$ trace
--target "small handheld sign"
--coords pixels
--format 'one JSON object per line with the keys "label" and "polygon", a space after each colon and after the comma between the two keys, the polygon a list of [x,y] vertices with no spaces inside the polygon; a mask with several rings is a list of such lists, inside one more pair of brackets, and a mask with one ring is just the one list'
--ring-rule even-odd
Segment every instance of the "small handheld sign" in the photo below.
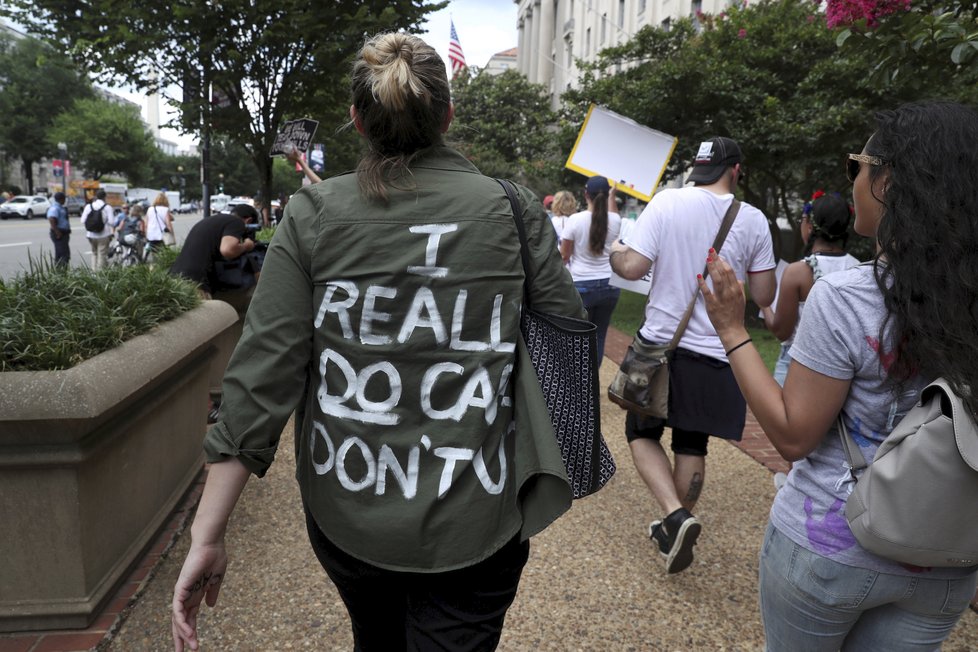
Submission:
{"label": "small handheld sign", "polygon": [[285,122],[278,133],[270,151],[270,156],[286,156],[291,152],[293,145],[303,154],[307,151],[318,127],[319,121],[305,118]]}

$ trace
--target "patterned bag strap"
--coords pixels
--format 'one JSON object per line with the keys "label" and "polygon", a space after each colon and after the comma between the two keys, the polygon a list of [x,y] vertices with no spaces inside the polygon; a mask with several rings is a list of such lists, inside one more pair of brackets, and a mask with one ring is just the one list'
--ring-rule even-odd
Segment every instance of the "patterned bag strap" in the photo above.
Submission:
{"label": "patterned bag strap", "polygon": [[[713,243],[712,248],[719,253],[733,223],[739,211],[741,202],[734,198],[727,210]],[[671,350],[676,349],[688,325],[699,294],[699,288],[697,287],[689,303],[677,329],[668,347]],[[705,278],[708,274],[708,267],[704,267],[703,277]]]}
{"label": "patterned bag strap", "polygon": [[529,309],[530,307],[530,289],[529,284],[531,268],[524,222],[521,217],[520,204],[514,187],[508,180],[496,179],[505,191],[511,206],[513,218],[515,224],[519,235],[521,260],[524,271],[524,302]]}

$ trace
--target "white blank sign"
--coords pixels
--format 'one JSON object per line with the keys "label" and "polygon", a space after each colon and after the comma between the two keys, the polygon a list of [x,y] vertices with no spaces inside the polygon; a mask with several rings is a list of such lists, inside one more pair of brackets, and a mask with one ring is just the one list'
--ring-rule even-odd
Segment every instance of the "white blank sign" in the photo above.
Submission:
{"label": "white blank sign", "polygon": [[630,119],[604,108],[591,105],[574,147],[565,166],[586,176],[603,176],[616,185],[618,189],[647,203],[658,186],[677,143],[677,138],[642,125]]}

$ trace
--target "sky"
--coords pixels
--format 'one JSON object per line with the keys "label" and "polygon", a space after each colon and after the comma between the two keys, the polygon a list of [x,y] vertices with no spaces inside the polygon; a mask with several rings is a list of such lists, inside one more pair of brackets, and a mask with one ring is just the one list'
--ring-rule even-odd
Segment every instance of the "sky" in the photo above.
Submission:
{"label": "sky", "polygon": [[[517,46],[517,4],[511,0],[452,0],[446,8],[430,14],[427,21],[422,27],[424,31],[421,35],[441,56],[448,67],[448,46],[450,35],[450,21],[454,20],[456,30],[467,64],[484,67],[492,55]],[[197,141],[195,137],[182,135],[179,131],[163,128],[160,134],[162,138],[178,144],[178,149],[184,151]],[[142,109],[144,120],[147,116],[147,103],[144,95],[121,89],[109,88],[113,92],[138,104]],[[160,99],[161,123],[171,119],[166,102]],[[179,93],[179,89],[174,87],[173,92]]]}

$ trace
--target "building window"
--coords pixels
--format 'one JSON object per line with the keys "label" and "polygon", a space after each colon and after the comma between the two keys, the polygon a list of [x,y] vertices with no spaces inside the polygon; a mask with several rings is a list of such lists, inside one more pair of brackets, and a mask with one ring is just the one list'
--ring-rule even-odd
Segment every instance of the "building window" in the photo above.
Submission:
{"label": "building window", "polygon": [[574,0],[570,0],[568,7],[568,13],[567,18],[569,19],[573,19],[574,15]]}
{"label": "building window", "polygon": [[607,15],[606,13],[602,14],[601,18],[600,41],[602,45],[605,43],[606,39]]}
{"label": "building window", "polygon": [[589,56],[591,52],[591,28],[587,28],[585,36],[585,52],[584,50],[585,57]]}
{"label": "building window", "polygon": [[618,7],[618,28],[624,28],[625,12],[625,0],[619,0]]}
{"label": "building window", "polygon": [[691,0],[691,15],[696,18],[702,11],[702,0]]}
{"label": "building window", "polygon": [[638,11],[639,15],[643,14],[646,8],[646,0],[639,0],[638,3]]}
{"label": "building window", "polygon": [[661,21],[661,26],[663,30],[669,31],[671,26],[671,17],[667,17]]}

